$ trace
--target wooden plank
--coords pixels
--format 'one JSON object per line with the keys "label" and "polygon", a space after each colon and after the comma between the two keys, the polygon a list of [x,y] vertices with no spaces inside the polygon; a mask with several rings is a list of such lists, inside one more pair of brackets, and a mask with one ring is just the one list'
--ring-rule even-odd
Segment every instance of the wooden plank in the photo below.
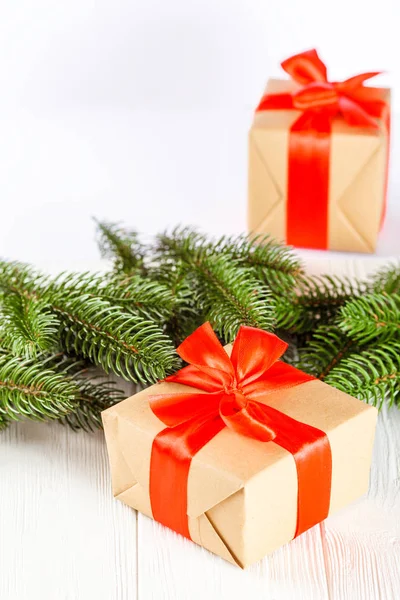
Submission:
{"label": "wooden plank", "polygon": [[135,600],[137,596],[136,557],[136,514],[112,497],[106,448],[102,431],[91,434],[82,432],[76,433],[56,423],[47,424],[26,421],[12,425],[0,434],[0,600],[84,600],[92,598],[98,600]]}
{"label": "wooden plank", "polygon": [[320,527],[314,528],[244,572],[139,513],[138,518],[138,541],[139,599],[182,599],[201,600],[205,598],[228,599],[239,597],[249,598],[293,600],[294,589],[296,600],[329,600],[326,575],[324,550]]}
{"label": "wooden plank", "polygon": [[192,600],[241,598],[258,598],[273,599],[268,570],[259,565],[246,571],[243,571],[148,518],[139,514],[138,525],[139,568],[138,595],[140,599],[165,600],[188,599]]}
{"label": "wooden plank", "polygon": [[395,407],[389,410],[385,407],[379,416],[368,497],[364,498],[341,511],[326,521],[326,546],[330,600],[340,600],[347,598],[354,600],[398,600],[400,591],[400,411]]}

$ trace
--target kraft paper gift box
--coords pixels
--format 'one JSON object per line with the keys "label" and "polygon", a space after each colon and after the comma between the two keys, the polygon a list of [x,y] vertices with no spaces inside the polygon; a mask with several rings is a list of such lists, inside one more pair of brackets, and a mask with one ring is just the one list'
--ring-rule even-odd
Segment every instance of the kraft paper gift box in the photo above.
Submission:
{"label": "kraft paper gift box", "polygon": [[[298,513],[299,480],[293,455],[273,441],[266,442],[241,435],[225,426],[193,456],[187,480],[187,521],[191,539],[208,550],[243,568],[260,559],[280,546],[290,541],[295,536]],[[371,457],[377,413],[376,409],[318,380],[310,380],[302,384],[272,392],[259,401],[301,422],[319,429],[326,434],[330,445],[332,460],[329,515],[365,493],[368,488]],[[108,409],[102,413],[111,469],[113,493],[115,497],[149,517],[153,516],[149,489],[152,448],[154,440],[166,426],[151,410],[149,399],[165,394],[199,393],[199,389],[173,382],[163,382],[152,386]],[[166,497],[164,510],[169,510],[175,499]],[[178,482],[172,481],[173,490],[178,490]],[[229,356],[231,349],[229,345],[225,350]],[[318,503],[317,496],[312,502]]]}
{"label": "kraft paper gift box", "polygon": [[[388,164],[390,93],[388,89],[361,86],[361,91],[382,98],[380,102],[371,103],[375,116],[379,113],[382,118],[374,118],[376,127],[350,125],[339,112],[330,122],[328,168],[328,173],[319,171],[320,165],[312,171],[306,166],[304,155],[308,152],[313,159],[320,150],[315,150],[315,144],[309,149],[302,147],[303,157],[296,176],[291,165],[291,130],[303,113],[295,109],[262,109],[263,100],[255,114],[249,135],[248,214],[248,225],[250,232],[258,234],[270,234],[276,239],[299,247],[303,247],[358,252],[374,252],[385,210]],[[264,97],[278,94],[292,96],[301,90],[304,95],[309,87],[292,80],[269,79]],[[306,55],[324,66],[312,52],[299,55],[302,60]],[[324,85],[319,90],[317,82],[317,93],[326,91]],[[302,134],[307,136],[306,125]],[[309,199],[314,194],[314,200]]]}

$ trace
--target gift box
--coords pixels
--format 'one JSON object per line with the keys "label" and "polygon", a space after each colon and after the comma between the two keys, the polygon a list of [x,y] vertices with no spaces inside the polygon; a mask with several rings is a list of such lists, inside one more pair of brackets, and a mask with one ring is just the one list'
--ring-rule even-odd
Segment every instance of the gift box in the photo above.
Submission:
{"label": "gift box", "polygon": [[142,391],[102,413],[111,470],[113,492],[118,499],[180,533],[210,551],[243,568],[258,560],[365,493],[368,487],[371,456],[377,410],[279,360],[287,345],[275,335],[249,327],[242,327],[233,345],[223,348],[207,322],[184,341],[177,351],[189,365],[171,377]]}
{"label": "gift box", "polygon": [[379,73],[367,73],[353,77],[343,82],[328,82],[326,68],[313,49],[282,62],[283,69],[291,76],[290,80],[269,80],[263,97],[256,111],[249,135],[248,225],[252,233],[268,233],[279,240],[298,247],[374,253],[384,214],[387,183],[390,117],[390,93],[388,89],[364,86],[363,82]]}

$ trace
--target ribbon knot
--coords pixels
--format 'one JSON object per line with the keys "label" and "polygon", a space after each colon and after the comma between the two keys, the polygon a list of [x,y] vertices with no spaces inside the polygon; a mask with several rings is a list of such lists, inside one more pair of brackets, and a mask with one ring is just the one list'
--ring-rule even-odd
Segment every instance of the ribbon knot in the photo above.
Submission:
{"label": "ribbon knot", "polygon": [[303,111],[310,110],[326,110],[331,107],[332,115],[335,114],[339,111],[339,92],[336,84],[327,82],[312,82],[293,94],[293,108]]}

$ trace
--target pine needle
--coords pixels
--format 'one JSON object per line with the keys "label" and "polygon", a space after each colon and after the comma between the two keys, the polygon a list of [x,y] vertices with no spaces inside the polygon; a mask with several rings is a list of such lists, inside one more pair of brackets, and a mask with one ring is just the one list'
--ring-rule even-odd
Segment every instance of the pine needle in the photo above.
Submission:
{"label": "pine needle", "polygon": [[272,330],[274,323],[274,304],[270,289],[249,270],[233,259],[229,252],[223,253],[214,252],[214,245],[208,242],[206,237],[190,229],[176,229],[171,233],[158,236],[156,250],[157,261],[167,269],[172,269],[174,264],[179,264],[186,272],[191,281],[193,287],[194,303],[199,313],[203,315],[203,320],[208,320],[224,341],[229,342],[233,340],[241,324]]}
{"label": "pine needle", "polygon": [[388,340],[400,340],[400,296],[396,294],[390,296],[386,293],[374,293],[348,302],[340,311],[339,324],[340,329],[350,337],[355,339],[364,344],[378,337],[381,341]]}
{"label": "pine needle", "polygon": [[26,360],[13,356],[3,350],[0,355],[0,429],[6,427],[11,420],[16,421],[26,418],[40,421],[57,419],[73,428],[91,431],[101,426],[100,412],[125,398],[125,394],[116,388],[112,382],[107,381],[83,362],[70,359],[61,354],[37,357],[33,360]]}
{"label": "pine needle", "polygon": [[39,354],[53,350],[57,347],[57,338],[59,326],[59,321],[49,308],[46,302],[36,300],[17,293],[11,293],[4,297],[0,310],[0,342],[3,347],[10,349],[13,354],[26,358],[33,358]]}
{"label": "pine needle", "polygon": [[371,288],[371,292],[393,294],[400,295],[400,263],[390,263],[381,269],[372,277],[370,282]]}
{"label": "pine needle", "polygon": [[276,298],[276,313],[277,327],[293,333],[301,334],[307,332],[311,332],[321,324],[329,324],[333,322],[341,307],[350,300],[363,294],[367,289],[367,284],[363,282],[354,282],[347,278],[328,275],[322,275],[311,277],[301,276],[292,289]]}
{"label": "pine needle", "polygon": [[63,273],[54,280],[52,284],[59,294],[78,297],[84,295],[105,300],[116,306],[120,306],[124,311],[141,316],[146,319],[152,319],[156,321],[163,322],[173,311],[176,299],[167,285],[139,275],[126,275],[91,273]]}
{"label": "pine needle", "polygon": [[145,252],[145,247],[140,242],[137,232],[122,227],[117,223],[100,222],[94,219],[97,225],[98,237],[98,243],[102,257],[113,260],[114,270],[117,273],[134,274],[139,272],[141,273],[145,272],[144,262]]}
{"label": "pine needle", "polygon": [[34,360],[25,360],[4,352],[0,357],[0,413],[6,420],[19,420],[24,417],[41,421],[48,419],[59,419],[75,409],[75,398],[78,392],[78,387],[70,378],[49,368],[46,360],[38,359]]}

